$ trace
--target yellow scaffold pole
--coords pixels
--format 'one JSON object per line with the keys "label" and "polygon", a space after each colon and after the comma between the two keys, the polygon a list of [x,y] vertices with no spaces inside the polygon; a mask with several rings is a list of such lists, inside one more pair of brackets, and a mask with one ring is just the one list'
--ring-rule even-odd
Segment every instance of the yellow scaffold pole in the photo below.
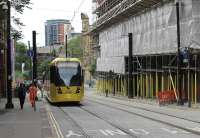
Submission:
{"label": "yellow scaffold pole", "polygon": [[147,99],[149,91],[148,86],[148,76],[146,72],[146,94],[145,96]]}
{"label": "yellow scaffold pole", "polygon": [[172,85],[175,95],[177,101],[178,101],[177,92],[176,93],[176,88],[173,82],[173,80],[170,69],[169,68],[170,77]]}
{"label": "yellow scaffold pole", "polygon": [[158,98],[158,73],[156,71],[156,98]]}
{"label": "yellow scaffold pole", "polygon": [[192,103],[194,103],[194,82],[193,73],[191,73],[191,87],[192,93],[191,91],[192,96],[191,94]]}
{"label": "yellow scaffold pole", "polygon": [[195,89],[195,104],[197,104],[197,55],[195,55],[195,87],[194,85]]}

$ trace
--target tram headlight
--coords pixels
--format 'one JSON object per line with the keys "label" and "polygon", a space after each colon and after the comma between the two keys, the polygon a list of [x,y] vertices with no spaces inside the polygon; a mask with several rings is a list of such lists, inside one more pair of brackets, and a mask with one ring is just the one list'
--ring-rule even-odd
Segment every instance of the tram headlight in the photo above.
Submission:
{"label": "tram headlight", "polygon": [[76,91],[76,93],[80,93],[80,88],[78,87]]}
{"label": "tram headlight", "polygon": [[58,94],[62,94],[62,91],[60,87],[58,87],[57,90]]}

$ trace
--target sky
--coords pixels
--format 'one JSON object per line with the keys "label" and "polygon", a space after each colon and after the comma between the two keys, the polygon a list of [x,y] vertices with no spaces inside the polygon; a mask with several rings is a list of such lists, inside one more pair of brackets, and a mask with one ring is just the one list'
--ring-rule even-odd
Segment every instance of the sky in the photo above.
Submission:
{"label": "sky", "polygon": [[[45,29],[44,25],[46,20],[53,19],[63,19],[72,20],[72,25],[75,29],[75,32],[81,32],[82,27],[81,24],[81,15],[80,17],[81,12],[87,13],[91,21],[92,13],[92,0],[31,0],[32,4],[32,6],[31,4],[32,9],[26,9],[23,14],[24,15],[19,15],[15,12],[11,13],[18,16],[19,16],[25,25],[22,29],[24,37],[25,38],[21,41],[27,44],[29,40],[30,41],[32,45],[32,32],[34,29],[37,33],[37,46],[40,47],[45,45]],[[73,13],[77,12],[76,13],[76,14]]]}

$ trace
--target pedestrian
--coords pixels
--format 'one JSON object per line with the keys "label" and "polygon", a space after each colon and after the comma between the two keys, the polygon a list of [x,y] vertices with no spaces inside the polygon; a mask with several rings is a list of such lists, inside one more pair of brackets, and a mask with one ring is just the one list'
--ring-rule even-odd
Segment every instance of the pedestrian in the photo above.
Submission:
{"label": "pedestrian", "polygon": [[26,92],[25,85],[22,83],[20,83],[18,90],[18,96],[20,101],[20,105],[21,109],[23,109],[24,101],[25,103]]}
{"label": "pedestrian", "polygon": [[31,104],[34,109],[35,110],[36,110],[35,99],[36,101],[37,91],[36,84],[32,83],[29,88],[29,99]]}

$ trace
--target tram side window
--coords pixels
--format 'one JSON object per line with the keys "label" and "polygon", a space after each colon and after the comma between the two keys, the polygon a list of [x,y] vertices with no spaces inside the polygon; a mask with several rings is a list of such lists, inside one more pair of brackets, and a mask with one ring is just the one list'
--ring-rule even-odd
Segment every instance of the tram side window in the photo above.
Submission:
{"label": "tram side window", "polygon": [[51,66],[50,69],[50,81],[51,83],[55,83],[55,80],[56,68],[55,66]]}

